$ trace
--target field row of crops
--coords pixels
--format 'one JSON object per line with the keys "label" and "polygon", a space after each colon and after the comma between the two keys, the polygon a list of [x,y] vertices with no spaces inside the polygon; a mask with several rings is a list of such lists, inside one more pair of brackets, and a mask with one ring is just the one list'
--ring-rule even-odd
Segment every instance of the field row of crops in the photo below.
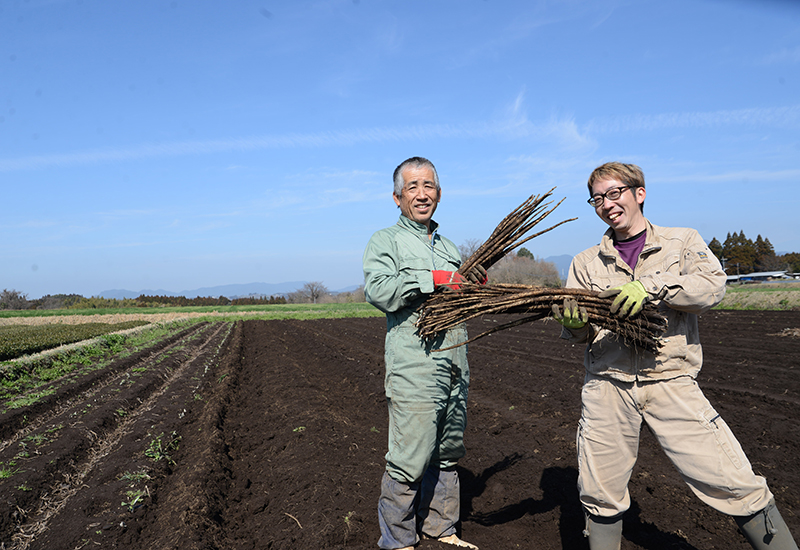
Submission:
{"label": "field row of crops", "polygon": [[[59,386],[59,380],[68,382],[74,377],[103,367],[110,361],[120,359],[155,345],[179,332],[201,324],[185,320],[173,322],[148,324],[138,321],[113,325],[52,325],[50,330],[65,337],[79,338],[76,344],[61,346],[41,353],[22,356],[17,359],[0,362],[0,414],[7,410],[30,405],[55,392]],[[48,341],[48,336],[40,333],[49,327],[35,326],[0,327],[0,334],[27,334],[33,343],[41,347]]]}
{"label": "field row of crops", "polygon": [[94,338],[106,334],[120,331],[148,324],[148,321],[128,321],[114,324],[100,323],[37,325],[32,326],[24,325],[16,325],[0,326],[0,361],[17,358],[60,346]]}
{"label": "field row of crops", "polygon": [[383,315],[369,304],[362,302],[352,302],[348,303],[318,304],[289,304],[222,306],[196,306],[166,307],[154,309],[129,308],[87,309],[80,310],[70,309],[46,310],[0,310],[0,324],[15,324],[24,320],[41,319],[45,322],[56,322],[65,317],[76,318],[81,317],[114,316],[134,317],[138,319],[190,316],[203,316],[216,317],[229,317],[252,316],[246,318],[267,319],[294,319],[337,318],[378,316]]}
{"label": "field row of crops", "polygon": [[0,362],[6,361],[65,345],[90,339],[99,336],[153,323],[211,320],[260,319],[301,319],[381,316],[383,314],[367,303],[306,305],[305,304],[283,305],[176,308],[162,308],[152,313],[142,313],[140,309],[129,310],[53,310],[43,311],[33,310],[0,312]]}

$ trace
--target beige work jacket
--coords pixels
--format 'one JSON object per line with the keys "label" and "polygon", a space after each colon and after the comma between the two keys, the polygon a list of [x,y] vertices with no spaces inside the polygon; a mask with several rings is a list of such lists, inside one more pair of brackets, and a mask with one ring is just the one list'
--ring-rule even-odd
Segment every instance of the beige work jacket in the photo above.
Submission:
{"label": "beige work jacket", "polygon": [[601,291],[635,280],[639,280],[668,322],[668,327],[661,339],[662,346],[656,354],[626,345],[611,332],[591,324],[577,330],[562,329],[562,337],[570,341],[587,343],[584,361],[587,372],[626,382],[660,380],[686,375],[696,377],[702,366],[702,354],[698,326],[698,316],[718,304],[725,295],[726,274],[697,231],[689,228],[670,228],[655,226],[646,220],[646,241],[635,268],[631,269],[621,258],[613,245],[613,230],[609,229],[604,235],[600,244],[582,252],[573,259],[566,286]]}

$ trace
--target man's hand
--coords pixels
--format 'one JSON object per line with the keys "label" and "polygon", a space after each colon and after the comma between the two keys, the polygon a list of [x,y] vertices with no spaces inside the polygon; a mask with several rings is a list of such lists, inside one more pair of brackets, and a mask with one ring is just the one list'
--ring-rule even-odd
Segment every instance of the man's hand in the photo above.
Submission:
{"label": "man's hand", "polygon": [[478,284],[485,285],[488,280],[487,271],[479,264],[471,269],[469,273],[467,273],[466,277],[468,281],[474,284]]}
{"label": "man's hand", "polygon": [[467,282],[457,271],[434,270],[432,271],[433,281],[435,286],[445,286],[456,291],[460,289],[460,284]]}
{"label": "man's hand", "polygon": [[564,312],[562,316],[558,306],[554,304],[552,306],[553,318],[567,329],[579,329],[585,326],[588,321],[588,314],[584,306],[579,308],[576,299],[566,298],[563,305]]}
{"label": "man's hand", "polygon": [[618,317],[623,318],[636,316],[642,309],[644,304],[650,299],[642,283],[637,280],[601,292],[598,296],[602,298],[606,298],[617,295],[610,308],[611,313],[616,313]]}

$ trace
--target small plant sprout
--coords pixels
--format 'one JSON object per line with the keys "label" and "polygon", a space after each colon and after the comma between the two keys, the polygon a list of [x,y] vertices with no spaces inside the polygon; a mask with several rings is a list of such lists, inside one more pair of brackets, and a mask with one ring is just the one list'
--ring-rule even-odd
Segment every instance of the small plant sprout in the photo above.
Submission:
{"label": "small plant sprout", "polygon": [[21,470],[15,467],[17,463],[13,462],[10,462],[6,464],[0,464],[0,480],[7,479],[11,477],[15,474],[20,472]]}
{"label": "small plant sprout", "polygon": [[143,504],[144,498],[149,496],[149,491],[146,487],[144,490],[138,489],[134,489],[126,491],[126,500],[121,503],[122,506],[127,507],[131,512]]}
{"label": "small plant sprout", "polygon": [[293,432],[301,432],[305,431],[306,427],[304,426],[299,426],[295,428],[294,427]]}
{"label": "small plant sprout", "polygon": [[135,472],[127,471],[120,475],[119,479],[125,481],[133,483],[150,480],[151,478],[148,473],[145,469],[141,469]]}
{"label": "small plant sprout", "polygon": [[144,452],[145,456],[152,459],[153,461],[166,460],[169,464],[174,465],[175,463],[170,454],[178,449],[180,438],[175,431],[173,431],[166,442],[162,441],[164,434],[162,433],[152,439],[148,447]]}

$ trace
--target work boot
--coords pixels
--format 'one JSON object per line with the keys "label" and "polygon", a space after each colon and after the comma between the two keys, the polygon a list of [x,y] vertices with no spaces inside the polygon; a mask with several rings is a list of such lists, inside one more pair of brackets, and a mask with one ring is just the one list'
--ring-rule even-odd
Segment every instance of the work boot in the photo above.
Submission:
{"label": "work boot", "polygon": [[588,539],[590,550],[620,550],[622,531],[622,514],[611,517],[602,517],[586,513],[586,527],[583,533]]}
{"label": "work boot", "polygon": [[734,516],[735,521],[753,548],[757,550],[798,550],[798,547],[782,517],[778,511],[773,498],[764,509],[750,516]]}
{"label": "work boot", "polygon": [[480,550],[477,546],[462,540],[455,534],[439,538],[432,537],[423,534],[423,539],[432,540],[436,540],[439,542],[456,546],[470,549],[471,550]]}

